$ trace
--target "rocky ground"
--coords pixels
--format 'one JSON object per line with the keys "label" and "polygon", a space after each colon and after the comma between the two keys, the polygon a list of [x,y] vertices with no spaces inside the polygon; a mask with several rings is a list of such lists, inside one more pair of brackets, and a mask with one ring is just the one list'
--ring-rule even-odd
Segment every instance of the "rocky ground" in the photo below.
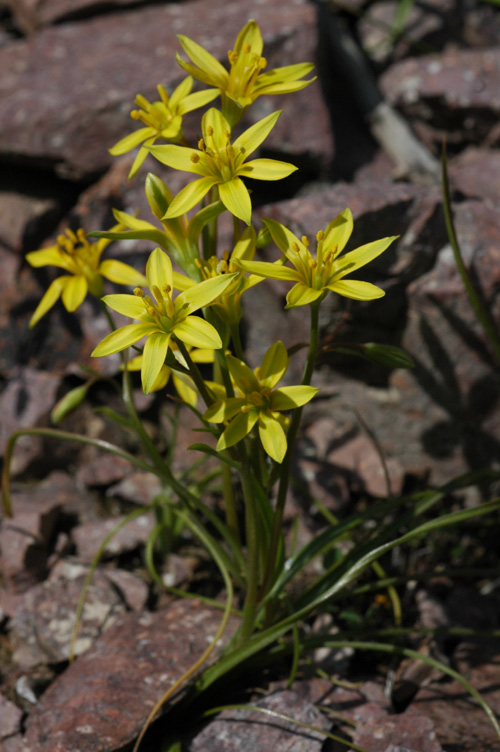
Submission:
{"label": "rocky ground", "polygon": [[[438,163],[443,137],[447,140],[457,233],[467,265],[492,315],[500,322],[500,10],[491,4],[469,0],[414,1],[400,37],[390,36],[399,16],[394,0],[301,1],[190,0],[169,3],[135,0],[3,0],[0,4],[0,276],[0,452],[14,428],[50,425],[49,412],[56,399],[82,380],[76,362],[113,376],[117,360],[89,358],[106,329],[90,301],[73,318],[59,305],[32,331],[27,324],[51,274],[28,267],[23,254],[51,242],[63,228],[105,229],[112,224],[111,208],[133,211],[150,220],[143,184],[148,168],[161,175],[175,194],[184,179],[148,162],[133,181],[126,181],[132,157],[112,158],[107,149],[132,129],[129,113],[137,92],[154,100],[159,81],[170,89],[184,76],[172,62],[179,32],[195,39],[223,61],[242,25],[253,16],[263,30],[269,67],[314,59],[320,78],[299,94],[257,100],[254,120],[283,107],[284,113],[262,153],[294,162],[301,170],[289,179],[253,193],[260,211],[311,237],[348,205],[355,217],[355,246],[386,235],[400,235],[398,242],[367,269],[365,278],[386,288],[383,301],[349,305],[332,297],[321,321],[324,344],[341,328],[341,339],[403,346],[415,359],[415,369],[388,371],[325,352],[315,376],[323,397],[308,410],[296,469],[301,480],[325,506],[339,515],[356,504],[443,483],[467,471],[498,466],[500,443],[500,389],[494,356],[472,312],[455,267],[444,224]],[[137,503],[147,504],[158,490],[154,479],[90,448],[28,436],[19,443],[12,463],[14,515],[0,526],[0,748],[5,752],[116,752],[130,748],[154,702],[203,649],[221,617],[198,601],[178,601],[157,592],[144,569],[142,555],[153,521],[139,516],[110,542],[91,585],[76,647],[80,659],[68,666],[69,642],[76,605],[90,564],[105,536]],[[340,729],[331,711],[342,714],[352,743],[373,752],[489,752],[500,747],[490,723],[457,682],[417,670],[417,664],[381,665],[343,652],[329,668],[349,686],[332,686],[328,680],[305,678],[289,688],[276,676],[258,703],[325,730]],[[405,572],[435,572],[435,577],[405,593],[410,626],[498,629],[500,616],[498,580],[483,569],[498,565],[497,533],[472,527],[437,551],[427,544],[394,564]],[[186,737],[183,750],[339,751],[318,732],[299,732],[248,711],[230,711]],[[283,313],[283,289],[278,282],[260,286],[245,316],[248,358],[256,362],[277,337],[289,346],[308,338],[307,322],[301,309]],[[500,652],[498,641],[483,639],[437,645],[438,654],[463,673],[500,714]],[[92,408],[115,400],[104,381],[61,427],[108,440],[117,439],[117,428]],[[206,588],[208,575],[199,551],[187,546],[167,560],[162,576],[171,586]],[[291,497],[288,520],[299,514],[303,541],[318,533],[319,520],[296,491]],[[158,398],[137,393],[138,405],[155,437],[168,431],[169,421],[159,412]],[[188,414],[181,420],[173,466],[179,473],[190,465],[191,420]],[[143,240],[113,245],[111,254],[141,266],[152,248]],[[475,578],[456,584],[438,575],[441,565],[465,561],[480,568]],[[415,144],[392,136],[381,114],[397,112],[416,138]],[[471,488],[454,499],[453,504],[476,505],[485,490]],[[340,52],[347,40],[361,53],[354,64]],[[380,459],[380,449],[388,461],[389,490]],[[384,691],[386,678],[394,673],[392,694]],[[422,652],[437,647],[414,639]]]}

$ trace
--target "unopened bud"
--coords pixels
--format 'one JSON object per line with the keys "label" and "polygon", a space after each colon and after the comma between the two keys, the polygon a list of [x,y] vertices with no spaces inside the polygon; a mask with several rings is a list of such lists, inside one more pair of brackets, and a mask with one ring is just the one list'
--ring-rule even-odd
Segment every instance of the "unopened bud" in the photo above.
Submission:
{"label": "unopened bud", "polygon": [[71,390],[62,397],[56,404],[52,410],[51,415],[51,422],[56,425],[80,405],[86,397],[90,384],[87,383]]}

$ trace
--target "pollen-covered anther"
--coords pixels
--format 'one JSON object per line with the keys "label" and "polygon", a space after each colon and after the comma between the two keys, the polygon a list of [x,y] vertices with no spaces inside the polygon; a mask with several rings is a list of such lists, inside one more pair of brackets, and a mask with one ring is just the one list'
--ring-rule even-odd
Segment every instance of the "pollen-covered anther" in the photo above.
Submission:
{"label": "pollen-covered anther", "polygon": [[190,158],[192,163],[196,164],[200,161],[200,157],[197,153],[193,153]]}
{"label": "pollen-covered anther", "polygon": [[324,231],[321,230],[317,232],[316,239],[318,243],[323,241],[325,236],[325,235]]}
{"label": "pollen-covered anther", "polygon": [[256,391],[252,391],[248,396],[248,399],[255,405],[261,407],[263,404],[263,396],[260,392]]}
{"label": "pollen-covered anther", "polygon": [[138,297],[143,298],[145,294],[141,288],[136,288],[133,290],[133,294]]}
{"label": "pollen-covered anther", "polygon": [[240,409],[240,412],[244,414],[246,414],[250,412],[251,410],[255,408],[255,405],[242,405]]}
{"label": "pollen-covered anther", "polygon": [[267,67],[267,59],[264,57],[260,57],[258,61],[258,67],[261,69],[263,69]]}
{"label": "pollen-covered anther", "polygon": [[130,117],[135,120],[139,120],[141,117],[141,113],[137,110],[132,110],[130,113]]}
{"label": "pollen-covered anther", "polygon": [[153,318],[156,318],[156,313],[157,313],[154,307],[152,306],[147,306],[146,311],[147,309],[147,313]]}
{"label": "pollen-covered anther", "polygon": [[304,234],[301,239],[301,241],[306,248],[310,247],[309,246],[309,241],[308,239]]}
{"label": "pollen-covered anther", "polygon": [[230,64],[233,65],[237,62],[239,56],[238,55],[235,51],[229,49],[228,54],[228,59]]}
{"label": "pollen-covered anther", "polygon": [[210,125],[208,125],[206,131],[208,136],[212,137],[214,135],[214,131],[212,126]]}
{"label": "pollen-covered anther", "polygon": [[300,253],[300,249],[298,243],[294,242],[291,245],[291,249],[296,253]]}

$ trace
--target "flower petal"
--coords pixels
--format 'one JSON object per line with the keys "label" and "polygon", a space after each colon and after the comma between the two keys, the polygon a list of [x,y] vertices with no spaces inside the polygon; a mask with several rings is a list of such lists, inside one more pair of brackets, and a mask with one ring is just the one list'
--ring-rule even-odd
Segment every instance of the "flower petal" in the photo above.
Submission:
{"label": "flower petal", "polygon": [[248,177],[254,179],[275,181],[285,178],[298,169],[297,167],[290,163],[272,159],[261,158],[250,161],[238,168],[238,175],[242,177]]}
{"label": "flower petal", "polygon": [[192,156],[196,156],[201,158],[204,153],[196,149],[171,144],[148,147],[148,150],[158,161],[174,169],[192,173],[200,174],[200,161],[193,161]]}
{"label": "flower petal", "polygon": [[340,257],[335,264],[335,273],[341,273],[341,276],[352,272],[365,265],[385,251],[388,247],[398,236],[384,238],[364,245]]}
{"label": "flower petal", "polygon": [[200,317],[196,316],[188,316],[185,320],[176,324],[173,329],[174,335],[184,342],[195,347],[218,349],[222,348],[222,341],[216,329],[209,323]]}
{"label": "flower petal", "polygon": [[311,400],[319,390],[315,387],[298,385],[300,386],[294,386],[284,387],[274,390],[271,396],[271,409],[274,411],[289,410],[302,406]]}
{"label": "flower petal", "polygon": [[212,101],[221,94],[218,88],[211,88],[196,92],[188,96],[182,101],[178,107],[178,111],[181,116],[196,109],[204,106]]}
{"label": "flower petal", "polygon": [[177,393],[185,403],[193,407],[196,407],[198,397],[198,393],[192,380],[184,374],[178,374],[174,372],[173,375],[173,380]]}
{"label": "flower petal", "polygon": [[159,85],[158,90],[162,99],[172,112],[177,112],[180,103],[188,97],[192,90],[193,84],[193,78],[190,76],[186,76],[174,90],[169,98],[164,88]]}
{"label": "flower petal", "polygon": [[103,302],[116,312],[128,317],[141,320],[147,313],[144,301],[141,297],[128,294],[113,294],[111,295],[107,295],[102,298]]}
{"label": "flower petal", "polygon": [[338,253],[343,250],[353,231],[353,218],[350,209],[346,209],[330,222],[325,230],[323,242],[323,247],[327,250],[336,247]]}
{"label": "flower petal", "polygon": [[242,398],[228,398],[217,401],[207,409],[203,417],[206,420],[210,422],[217,423],[225,422],[232,419],[241,410],[242,405],[246,404],[246,400]]}
{"label": "flower petal", "polygon": [[182,35],[178,35],[177,37],[184,50],[194,64],[199,67],[202,71],[193,74],[195,78],[199,78],[199,73],[202,72],[209,74],[200,80],[207,82],[220,88],[225,86],[228,78],[228,74],[226,70],[219,61],[202,47],[192,40]]}
{"label": "flower petal", "polygon": [[69,256],[60,249],[58,245],[55,245],[28,253],[25,257],[28,262],[32,267],[37,268],[49,265],[56,266],[72,273],[75,273],[75,265],[71,260]]}
{"label": "flower petal", "polygon": [[[314,69],[314,63],[298,63],[271,70],[260,75],[257,84],[257,89],[276,84],[282,84],[286,82],[295,82],[306,75]],[[314,79],[309,80],[311,81],[299,82],[305,84],[311,83]]]}
{"label": "flower petal", "polygon": [[233,179],[219,184],[219,193],[221,201],[232,214],[243,221],[250,226],[252,209],[250,196],[246,187],[239,177]]}
{"label": "flower petal", "polygon": [[164,218],[168,219],[173,217],[177,217],[187,212],[200,202],[213,186],[216,184],[217,180],[212,177],[203,177],[190,183],[177,194],[170,205],[168,210]]}
{"label": "flower petal", "polygon": [[149,288],[153,293],[153,287],[157,286],[161,292],[164,287],[173,288],[172,262],[167,254],[159,248],[153,250],[148,259],[146,267],[146,275]]}
{"label": "flower petal", "polygon": [[255,151],[265,139],[272,129],[280,116],[282,111],[276,111],[256,123],[249,128],[236,139],[233,144],[236,153],[242,149],[247,157]]}
{"label": "flower petal", "polygon": [[242,54],[249,54],[244,49],[247,44],[249,47],[249,52],[260,57],[263,50],[263,42],[259,27],[255,20],[252,19],[243,27],[239,33],[235,42],[234,51],[239,57]]}
{"label": "flower petal", "polygon": [[279,263],[278,264],[265,262],[240,260],[235,260],[235,265],[245,271],[266,278],[288,280],[298,282],[302,280],[302,277],[298,271]]}
{"label": "flower petal", "polygon": [[259,417],[259,436],[264,449],[268,455],[278,463],[282,462],[286,453],[287,447],[287,442],[285,433],[279,421],[266,412],[262,411]]}
{"label": "flower petal", "polygon": [[61,295],[67,282],[72,277],[66,276],[62,276],[57,278],[52,282],[39,303],[30,320],[29,324],[29,328],[34,327],[38,322],[55,304]]}
{"label": "flower petal", "polygon": [[239,413],[231,422],[219,439],[216,447],[218,451],[231,447],[240,441],[250,432],[257,421],[259,416],[258,410],[253,410],[247,413]]}
{"label": "flower petal", "polygon": [[254,391],[259,391],[259,380],[253,371],[242,361],[232,355],[228,355],[226,359],[229,371],[238,388],[245,394],[248,394]]}
{"label": "flower petal", "polygon": [[287,228],[277,221],[270,219],[262,220],[269,231],[273,240],[285,256],[294,264],[298,257],[297,251],[293,250],[293,246],[298,246],[301,257],[310,253],[302,241]]}
{"label": "flower petal", "polygon": [[318,290],[309,287],[300,282],[291,288],[286,297],[287,303],[285,309],[306,305],[314,302],[320,298],[324,294],[324,290]]}
{"label": "flower petal", "polygon": [[282,341],[277,341],[267,350],[263,358],[259,373],[259,378],[261,386],[267,387],[272,389],[282,378],[288,367],[289,360],[287,350]]}
{"label": "flower petal", "polygon": [[88,282],[85,276],[83,274],[70,277],[66,283],[62,292],[62,300],[64,305],[69,312],[74,312],[83,302],[86,296],[88,289]]}
{"label": "flower petal", "polygon": [[385,291],[369,282],[353,280],[339,280],[328,285],[328,289],[342,296],[355,300],[366,301],[380,298],[385,295]]}
{"label": "flower petal", "polygon": [[199,309],[208,305],[221,295],[237,275],[237,272],[234,273],[221,275],[205,280],[190,287],[178,295],[174,302],[176,312],[184,315],[188,315]]}
{"label": "flower petal", "polygon": [[142,324],[130,324],[113,331],[100,342],[91,354],[92,357],[99,357],[109,355],[123,350],[139,341],[144,336],[149,335],[158,330],[156,325],[140,323]]}
{"label": "flower petal", "polygon": [[228,134],[231,130],[229,124],[221,112],[221,111],[215,108],[211,108],[202,116],[202,131],[206,146],[217,153],[221,153],[226,149],[228,142]]}
{"label": "flower petal", "polygon": [[160,374],[161,370],[164,365],[171,335],[164,332],[157,331],[148,336],[143,351],[143,358],[141,372],[142,385],[144,393],[148,394],[154,387]]}
{"label": "flower petal", "polygon": [[148,139],[156,135],[156,130],[151,127],[143,127],[129,134],[117,142],[114,146],[109,149],[109,153],[114,156],[122,155],[133,149],[141,143]]}
{"label": "flower petal", "polygon": [[147,284],[146,277],[129,265],[114,259],[110,259],[102,262],[98,269],[98,273],[107,279],[118,284],[138,286]]}

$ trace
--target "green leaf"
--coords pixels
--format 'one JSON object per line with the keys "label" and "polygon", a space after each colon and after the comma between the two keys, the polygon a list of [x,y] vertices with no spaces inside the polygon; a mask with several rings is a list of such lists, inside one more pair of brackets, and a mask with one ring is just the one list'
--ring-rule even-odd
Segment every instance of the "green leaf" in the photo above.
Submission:
{"label": "green leaf", "polygon": [[355,356],[390,368],[415,368],[415,363],[411,356],[403,350],[395,346],[383,345],[375,343],[366,343],[359,345],[335,345],[327,349],[332,351]]}
{"label": "green leaf", "polygon": [[216,458],[216,459],[225,463],[237,470],[241,470],[241,463],[231,459],[227,453],[222,451],[217,451],[208,445],[201,443],[196,443],[188,447],[189,450],[199,451],[205,454]]}

